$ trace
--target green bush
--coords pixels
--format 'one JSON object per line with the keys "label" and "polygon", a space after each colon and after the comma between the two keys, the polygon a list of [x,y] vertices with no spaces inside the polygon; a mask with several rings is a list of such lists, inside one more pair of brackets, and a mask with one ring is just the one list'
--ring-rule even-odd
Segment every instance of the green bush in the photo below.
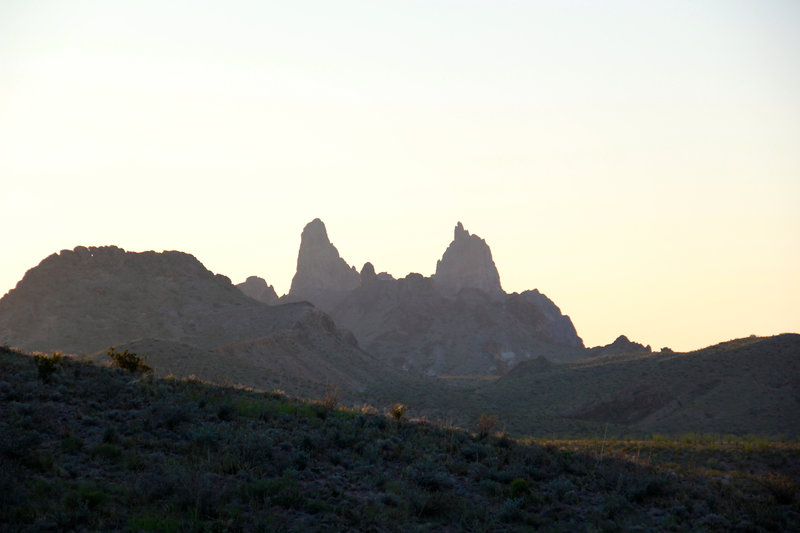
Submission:
{"label": "green bush", "polygon": [[59,352],[53,352],[51,356],[41,355],[34,355],[34,361],[37,368],[39,379],[46,383],[50,382],[52,376],[55,372],[63,363],[63,355]]}
{"label": "green bush", "polygon": [[146,364],[144,362],[137,354],[126,349],[121,353],[115,350],[114,347],[110,347],[107,354],[112,360],[112,366],[124,369],[132,373],[137,372],[151,372],[152,368]]}
{"label": "green bush", "polygon": [[526,479],[520,478],[516,478],[511,482],[510,491],[511,498],[520,498],[529,494],[530,494],[530,488],[528,483]]}

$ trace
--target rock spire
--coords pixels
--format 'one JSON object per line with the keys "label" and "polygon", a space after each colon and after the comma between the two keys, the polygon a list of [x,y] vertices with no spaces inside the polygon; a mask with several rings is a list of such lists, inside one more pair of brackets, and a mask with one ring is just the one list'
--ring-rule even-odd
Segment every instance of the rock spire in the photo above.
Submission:
{"label": "rock spire", "polygon": [[297,264],[297,270],[291,284],[290,295],[296,298],[307,298],[318,292],[337,292],[351,290],[360,285],[360,277],[355,268],[350,266],[340,257],[337,249],[329,240],[325,225],[320,219],[316,218],[306,225],[302,232]]}
{"label": "rock spire", "polygon": [[502,294],[502,290],[497,269],[493,261],[490,248],[485,241],[476,235],[471,235],[459,221],[454,230],[454,239],[444,253],[441,260],[437,261],[436,271],[433,278],[437,286],[447,293],[456,293],[465,288],[479,289],[492,296]]}

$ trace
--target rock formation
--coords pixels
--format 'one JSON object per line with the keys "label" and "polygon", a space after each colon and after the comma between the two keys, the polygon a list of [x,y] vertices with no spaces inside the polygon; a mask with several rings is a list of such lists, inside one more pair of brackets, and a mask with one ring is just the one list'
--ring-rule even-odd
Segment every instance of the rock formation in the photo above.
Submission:
{"label": "rock formation", "polygon": [[278,296],[273,286],[267,284],[265,280],[256,276],[249,276],[245,282],[236,285],[244,294],[258,301],[271,305],[278,303]]}
{"label": "rock formation", "polygon": [[[303,230],[296,282],[285,301],[308,300],[331,316],[339,326],[353,332],[361,346],[376,357],[395,367],[435,375],[501,374],[522,361],[541,356],[554,361],[570,360],[584,355],[584,347],[571,322],[547,297],[537,291],[508,295],[503,292],[489,247],[483,239],[467,232],[460,223],[456,226],[453,240],[438,263],[436,274],[429,278],[415,273],[398,280],[385,273],[376,274],[372,263],[366,263],[358,275],[347,265],[329,241],[323,223],[316,219]],[[322,258],[316,263],[310,264],[313,257]]]}
{"label": "rock formation", "polygon": [[454,294],[465,288],[479,289],[491,296],[502,294],[499,274],[493,261],[490,249],[484,240],[476,235],[471,235],[464,228],[461,222],[457,222],[454,232],[454,239],[444,253],[441,260],[437,261],[436,270],[433,278],[438,288],[447,294]]}
{"label": "rock formation", "polygon": [[335,246],[330,241],[324,224],[318,217],[306,225],[302,232],[297,264],[297,270],[293,278],[289,295],[289,301],[309,300],[319,305],[323,302],[328,302],[336,299],[339,294],[354,289],[360,285],[360,276],[354,267],[349,266],[340,256]]}

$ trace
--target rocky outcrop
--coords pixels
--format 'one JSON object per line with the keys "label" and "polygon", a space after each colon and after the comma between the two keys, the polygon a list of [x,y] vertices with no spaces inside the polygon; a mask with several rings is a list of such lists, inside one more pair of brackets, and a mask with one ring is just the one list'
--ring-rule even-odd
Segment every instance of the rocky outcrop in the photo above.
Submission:
{"label": "rocky outcrop", "polygon": [[318,217],[306,225],[302,232],[297,264],[297,270],[293,278],[288,297],[288,301],[308,300],[314,302],[329,302],[334,300],[342,293],[353,289],[359,286],[361,282],[359,273],[341,258],[335,246],[330,241],[324,224]]}
{"label": "rocky outcrop", "polygon": [[492,258],[491,250],[484,240],[476,235],[471,235],[464,228],[461,222],[457,222],[454,232],[454,239],[444,253],[441,260],[437,261],[436,269],[433,279],[439,289],[447,294],[455,294],[464,289],[478,289],[493,297],[503,293],[498,272]]}
{"label": "rocky outcrop", "polygon": [[277,303],[279,298],[273,286],[267,284],[264,279],[256,276],[249,276],[246,281],[236,285],[236,287],[246,295],[256,300],[269,305],[273,305]]}
{"label": "rocky outcrop", "polygon": [[652,351],[651,347],[642,345],[642,344],[631,341],[624,335],[620,335],[615,341],[608,345],[595,347],[589,349],[589,355],[592,357],[612,355],[631,354],[640,354],[651,353]]}

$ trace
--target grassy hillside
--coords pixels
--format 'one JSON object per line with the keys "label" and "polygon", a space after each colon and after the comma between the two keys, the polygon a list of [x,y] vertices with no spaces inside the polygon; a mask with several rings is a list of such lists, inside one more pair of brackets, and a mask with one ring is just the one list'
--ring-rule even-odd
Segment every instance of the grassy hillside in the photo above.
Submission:
{"label": "grassy hillside", "polygon": [[240,388],[222,387],[195,380],[159,379],[68,359],[52,363],[53,374],[41,373],[31,356],[0,348],[0,522],[3,530],[286,531],[396,531],[647,530],[763,531],[800,529],[800,504],[798,494],[800,443],[757,441],[695,442],[651,441],[519,441],[496,434],[492,418],[483,418],[479,434],[407,419],[399,409],[388,415],[384,408],[340,409],[331,395],[326,401],[310,402]]}

